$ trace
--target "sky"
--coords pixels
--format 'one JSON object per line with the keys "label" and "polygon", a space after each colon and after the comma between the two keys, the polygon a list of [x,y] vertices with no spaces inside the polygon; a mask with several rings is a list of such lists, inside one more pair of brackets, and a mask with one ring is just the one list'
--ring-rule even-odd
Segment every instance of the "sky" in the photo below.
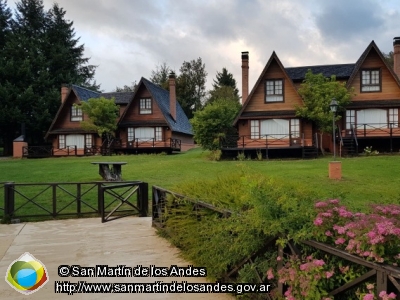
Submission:
{"label": "sky", "polygon": [[[72,21],[77,36],[85,47],[85,56],[90,58],[89,63],[97,66],[95,79],[103,91],[110,92],[116,89],[139,81],[141,77],[150,78],[152,71],[164,62],[178,74],[183,62],[201,58],[208,73],[206,87],[210,89],[217,73],[226,68],[235,77],[239,90],[241,90],[241,52],[249,51],[249,86],[251,90],[274,50],[284,66],[289,67],[330,64],[355,63],[373,39],[380,50],[386,53],[393,50],[393,38],[400,35],[400,2],[396,0],[251,0],[63,0],[42,0],[47,11],[55,2],[66,11],[66,19]],[[16,1],[8,1],[8,6],[14,10]]]}

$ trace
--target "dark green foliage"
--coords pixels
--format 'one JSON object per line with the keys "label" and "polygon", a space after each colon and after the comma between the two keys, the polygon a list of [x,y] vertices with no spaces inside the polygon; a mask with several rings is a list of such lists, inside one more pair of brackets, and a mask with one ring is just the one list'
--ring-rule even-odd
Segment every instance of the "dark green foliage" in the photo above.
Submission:
{"label": "dark green foliage", "polygon": [[384,58],[389,66],[392,68],[394,67],[394,53],[395,52],[391,51],[387,53],[382,53]]}
{"label": "dark green foliage", "polygon": [[195,112],[194,117],[191,121],[195,135],[194,136],[195,140],[205,149],[210,150],[217,150],[220,146],[220,138],[227,136],[236,134],[236,130],[232,125],[233,121],[240,109],[240,104],[235,101],[223,99],[219,99],[214,102],[205,106],[202,110]]}
{"label": "dark green foliage", "polygon": [[206,105],[213,103],[218,100],[225,100],[234,102],[238,104],[239,104],[240,98],[235,92],[234,88],[233,88],[229,86],[222,86],[210,91],[209,92],[209,97],[207,100]]}
{"label": "dark green foliage", "polygon": [[[173,198],[169,199],[168,216],[166,223],[166,230],[172,242],[183,250],[185,256],[199,266],[207,267],[208,275],[215,279],[222,278],[231,268],[254,252],[262,250],[268,238],[282,235],[295,238],[303,238],[312,226],[313,212],[313,195],[301,187],[284,184],[257,174],[252,175],[235,174],[212,181],[201,181],[179,186],[175,190],[182,194],[209,202],[220,208],[229,208],[232,212],[232,216],[224,219],[219,213],[205,209],[193,210],[193,202],[180,200],[174,203]],[[266,265],[270,266],[276,264],[273,254],[261,254],[265,258],[256,261],[255,268],[264,269],[264,274]],[[256,274],[243,270],[236,279],[240,282],[256,282]],[[260,271],[261,277],[265,276]]]}
{"label": "dark green foliage", "polygon": [[156,70],[152,70],[151,74],[150,81],[156,84],[165,89],[169,90],[169,85],[168,78],[169,80],[169,75],[172,71],[172,69],[168,66],[166,62],[156,66]]}
{"label": "dark green foliage", "polygon": [[301,85],[298,91],[302,97],[305,105],[296,108],[296,115],[309,120],[315,123],[322,132],[332,133],[332,122],[333,116],[329,106],[333,98],[337,99],[339,113],[336,113],[335,119],[339,120],[341,116],[340,115],[346,105],[350,103],[350,99],[353,91],[346,88],[345,83],[337,82],[335,76],[328,78],[324,77],[323,74],[313,74],[310,70],[306,73],[304,82]]}
{"label": "dark green foliage", "polygon": [[233,77],[233,74],[229,73],[226,68],[222,68],[222,72],[217,72],[216,79],[214,79],[213,87],[215,91],[216,90],[222,87],[230,87],[233,89],[234,95],[235,97],[239,97],[238,90],[236,85],[236,81]]}
{"label": "dark green foliage", "polygon": [[21,134],[20,127],[23,122],[26,126],[27,141],[31,144],[43,144],[43,137],[56,113],[60,104],[60,89],[62,84],[72,83],[98,90],[97,84],[91,82],[95,71],[95,66],[87,65],[88,59],[83,57],[84,47],[78,44],[80,39],[75,37],[72,21],[65,20],[65,11],[56,4],[48,11],[44,11],[43,0],[22,0],[17,3],[17,8],[13,19],[7,22],[10,17],[4,1],[0,4],[0,23],[2,36],[6,32],[5,39],[0,42],[0,101],[0,138],[4,140],[5,147],[4,151],[6,155],[11,154],[12,140]]}
{"label": "dark green foliage", "polygon": [[116,87],[116,92],[134,92],[137,86],[137,84],[135,80],[134,82],[132,82],[131,86],[124,85],[121,89],[121,87]]}

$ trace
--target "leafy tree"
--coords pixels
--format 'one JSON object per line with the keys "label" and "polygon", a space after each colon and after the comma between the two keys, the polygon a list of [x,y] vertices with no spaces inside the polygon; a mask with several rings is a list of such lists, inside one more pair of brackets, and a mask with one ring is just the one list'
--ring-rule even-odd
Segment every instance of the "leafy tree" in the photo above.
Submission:
{"label": "leafy tree", "polygon": [[115,103],[115,98],[107,99],[103,97],[98,98],[92,98],[85,102],[82,102],[81,107],[83,112],[87,114],[90,120],[85,121],[81,121],[81,126],[86,130],[92,131],[96,131],[99,136],[105,138],[106,141],[111,141],[112,137],[114,133],[117,128],[117,121],[119,110],[118,106]]}
{"label": "leafy tree", "polygon": [[172,70],[165,62],[160,65],[156,65],[156,70],[152,70],[151,74],[150,81],[160,86],[165,89],[169,90],[169,85],[168,78],[169,80],[169,75],[172,71]]}
{"label": "leafy tree", "polygon": [[4,155],[12,154],[12,140],[22,133],[19,129],[22,123],[26,123],[26,131],[29,144],[42,144],[44,135],[56,113],[60,104],[60,88],[62,84],[78,84],[93,89],[100,87],[92,82],[96,66],[87,65],[88,59],[83,57],[84,47],[78,44],[80,39],[75,37],[73,23],[65,20],[65,11],[56,4],[49,11],[45,12],[42,0],[22,0],[16,4],[16,10],[13,19],[4,1],[0,2],[0,35],[5,36],[5,40],[0,40],[0,137],[4,143]]}
{"label": "leafy tree", "polygon": [[229,101],[235,102],[236,103],[240,103],[240,98],[235,91],[231,86],[221,86],[209,91],[209,97],[206,102],[206,105],[213,103],[217,100],[222,99]]}
{"label": "leafy tree", "polygon": [[121,89],[121,87],[116,87],[116,92],[134,92],[137,86],[137,84],[135,80],[134,82],[132,82],[131,86],[124,85]]}
{"label": "leafy tree", "polygon": [[194,113],[194,117],[190,121],[193,127],[194,133],[194,138],[204,149],[215,150],[219,148],[219,139],[222,137],[236,134],[236,129],[232,125],[233,121],[235,118],[241,107],[239,103],[230,100],[222,99],[218,99],[206,106],[201,110]]}
{"label": "leafy tree", "polygon": [[213,80],[213,86],[214,90],[216,90],[222,87],[226,86],[231,87],[234,91],[234,95],[239,98],[239,91],[236,85],[236,81],[233,77],[233,74],[229,73],[226,68],[222,68],[222,72],[217,72],[216,79]]}
{"label": "leafy tree", "polygon": [[296,107],[296,115],[314,122],[318,128],[323,133],[329,133],[333,131],[332,124],[333,114],[330,110],[330,104],[332,99],[335,98],[338,104],[338,113],[336,113],[335,120],[340,120],[341,116],[340,112],[343,112],[345,106],[350,103],[350,99],[353,91],[347,89],[344,83],[336,81],[336,77],[334,76],[327,78],[320,74],[313,74],[310,69],[306,74],[304,82],[301,85],[298,91],[302,97],[304,102],[303,106]]}
{"label": "leafy tree", "polygon": [[205,64],[203,64],[202,59],[198,58],[197,60],[193,60],[189,62],[185,61],[182,65],[180,69],[180,74],[177,78],[176,84],[177,98],[182,108],[190,120],[193,116],[195,111],[200,110],[206,94],[206,88],[205,86],[207,73],[205,70]]}

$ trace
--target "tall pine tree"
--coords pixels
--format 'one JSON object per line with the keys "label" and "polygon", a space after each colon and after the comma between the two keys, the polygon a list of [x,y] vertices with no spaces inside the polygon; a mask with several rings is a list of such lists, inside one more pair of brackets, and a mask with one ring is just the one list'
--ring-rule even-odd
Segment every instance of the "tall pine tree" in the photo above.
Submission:
{"label": "tall pine tree", "polygon": [[[21,134],[20,127],[23,122],[26,126],[26,139],[31,144],[43,144],[43,137],[56,113],[60,103],[60,88],[62,84],[78,84],[96,90],[100,87],[93,80],[96,67],[88,64],[88,58],[83,58],[84,46],[79,44],[79,38],[75,38],[75,33],[73,27],[73,22],[65,20],[65,11],[56,4],[46,13],[42,0],[21,0],[18,4],[13,20],[9,18],[10,30],[5,39],[0,62],[0,112],[4,109],[7,113],[0,113],[0,136],[3,140],[5,154],[11,154],[12,140]],[[0,2],[0,23],[7,10],[5,2]]]}

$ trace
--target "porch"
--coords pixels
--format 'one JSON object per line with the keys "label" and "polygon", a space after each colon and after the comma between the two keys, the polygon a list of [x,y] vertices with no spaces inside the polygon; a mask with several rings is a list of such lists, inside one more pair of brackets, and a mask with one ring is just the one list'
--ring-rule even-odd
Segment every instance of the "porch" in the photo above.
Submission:
{"label": "porch", "polygon": [[146,152],[165,152],[169,153],[176,152],[181,152],[181,139],[170,138],[162,140],[155,138],[136,138],[131,140],[114,139],[110,147],[113,149],[114,153],[127,153],[127,154],[131,153]]}

